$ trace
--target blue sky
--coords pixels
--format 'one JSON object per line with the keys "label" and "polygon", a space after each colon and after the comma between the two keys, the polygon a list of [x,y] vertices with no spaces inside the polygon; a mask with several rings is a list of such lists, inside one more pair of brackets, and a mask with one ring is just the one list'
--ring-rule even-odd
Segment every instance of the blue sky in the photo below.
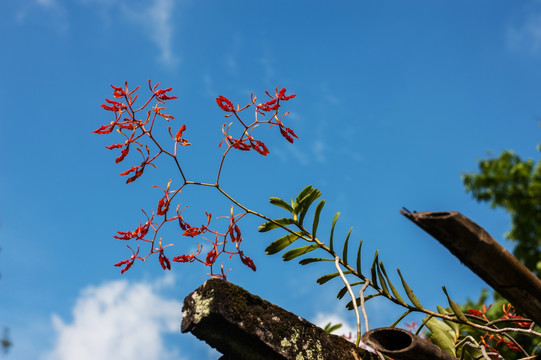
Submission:
{"label": "blue sky", "polygon": [[[232,1],[22,0],[0,2],[0,273],[0,326],[9,326],[15,344],[8,357],[14,359],[144,359],[217,359],[217,354],[189,334],[179,334],[182,299],[206,280],[205,268],[197,264],[174,264],[172,272],[163,273],[156,258],[137,264],[122,276],[114,264],[130,255],[123,242],[112,238],[116,231],[130,229],[143,220],[141,208],[152,211],[161,195],[151,185],[165,186],[174,169],[164,161],[156,170],[148,169],[141,180],[127,186],[119,175],[130,163],[114,165],[115,154],[103,147],[119,141],[118,137],[90,133],[113,118],[98,105],[111,96],[110,84],[146,85],[147,78],[172,88],[179,100],[168,103],[168,111],[189,128],[185,134],[192,144],[183,154],[184,167],[193,180],[212,181],[219,159],[223,114],[214,99],[223,94],[235,103],[248,104],[251,91],[261,96],[278,85],[299,96],[287,103],[288,124],[300,138],[290,145],[275,132],[263,133],[271,154],[264,158],[252,153],[235,153],[226,163],[223,188],[251,208],[274,217],[284,215],[267,203],[270,196],[293,197],[308,183],[320,189],[326,201],[320,233],[326,234],[335,211],[342,212],[336,232],[343,235],[353,226],[352,241],[364,240],[364,259],[368,264],[377,248],[387,269],[400,268],[425,306],[433,308],[446,302],[440,286],[445,285],[457,303],[478,295],[483,283],[440,245],[397,213],[402,206],[419,211],[457,210],[471,218],[510,248],[502,236],[509,228],[509,216],[472,200],[464,191],[460,174],[476,170],[476,161],[512,148],[523,157],[538,159],[540,113],[541,3],[537,1],[390,1],[386,2],[346,1],[332,4],[326,1]],[[259,268],[255,273],[233,260],[229,280],[313,322],[344,321],[353,327],[354,319],[335,298],[339,282],[318,286],[314,280],[334,269],[323,266],[302,267],[295,263],[283,263],[279,256],[264,256],[264,249],[277,234],[257,234],[258,219],[246,219],[242,224],[245,251]],[[182,194],[182,203],[190,206],[184,214],[201,223],[204,209],[216,216],[228,214],[229,206],[214,190],[190,188]],[[386,301],[368,304],[372,328],[392,323],[402,311]],[[191,251],[195,243],[182,239],[174,242],[179,254]]]}

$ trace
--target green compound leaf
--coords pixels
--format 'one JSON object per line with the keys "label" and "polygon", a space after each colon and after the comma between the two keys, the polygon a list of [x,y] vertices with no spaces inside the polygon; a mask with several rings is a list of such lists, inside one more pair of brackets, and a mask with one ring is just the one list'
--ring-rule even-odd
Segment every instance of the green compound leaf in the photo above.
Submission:
{"label": "green compound leaf", "polygon": [[265,250],[266,254],[269,255],[274,254],[280,251],[285,248],[298,239],[299,239],[299,236],[294,234],[289,234],[287,235],[282,237],[270,244]]}
{"label": "green compound leaf", "polygon": [[432,334],[430,338],[432,342],[439,347],[445,352],[450,355],[456,358],[455,346],[456,336],[457,336],[453,329],[444,322],[440,320],[435,318],[430,318],[426,323],[426,325]]}
{"label": "green compound leaf", "polygon": [[352,228],[350,228],[346,237],[346,238],[343,249],[343,255],[342,259],[344,264],[347,264],[348,246],[349,240],[352,230]]}
{"label": "green compound leaf", "polygon": [[334,259],[320,258],[306,258],[299,261],[299,264],[304,265],[316,262],[327,261],[334,261]]}
{"label": "green compound leaf", "polygon": [[320,214],[325,204],[325,200],[321,200],[316,208],[314,216],[313,224],[312,229],[312,239],[316,239],[316,233],[319,222],[319,220]]}
{"label": "green compound leaf", "polygon": [[288,211],[293,214],[294,212],[292,207],[288,203],[281,199],[276,197],[271,197],[269,200],[272,205],[278,206]]}
{"label": "green compound leaf", "polygon": [[[339,276],[339,273],[337,272],[335,273],[333,273],[322,276],[321,277],[317,279],[317,283],[321,285],[338,276]],[[344,271],[343,274],[346,275],[352,273],[349,271]]]}
{"label": "green compound leaf", "polygon": [[313,245],[309,245],[294,249],[288,251],[282,255],[283,260],[285,261],[289,261],[316,249],[320,248],[320,245],[316,244],[311,244]]}
{"label": "green compound leaf", "polygon": [[460,320],[465,323],[468,323],[468,319],[466,318],[459,305],[454,302],[450,297],[447,292],[447,291],[444,285],[442,288],[447,298],[452,310],[459,320]]}
{"label": "green compound leaf", "polygon": [[330,236],[330,251],[333,252],[334,252],[333,245],[334,231],[336,223],[340,214],[340,212],[337,212],[334,217],[332,223],[331,231]]}
{"label": "green compound leaf", "polygon": [[284,226],[291,225],[296,223],[294,219],[288,218],[283,218],[279,219],[275,219],[274,222],[270,221],[264,223],[259,226],[258,229],[259,232],[265,232],[281,227],[280,225]]}
{"label": "green compound leaf", "polygon": [[422,305],[421,304],[410,287],[406,282],[403,277],[399,269],[397,269],[397,271],[401,279],[402,285],[408,297],[414,306],[419,309],[423,309]]}

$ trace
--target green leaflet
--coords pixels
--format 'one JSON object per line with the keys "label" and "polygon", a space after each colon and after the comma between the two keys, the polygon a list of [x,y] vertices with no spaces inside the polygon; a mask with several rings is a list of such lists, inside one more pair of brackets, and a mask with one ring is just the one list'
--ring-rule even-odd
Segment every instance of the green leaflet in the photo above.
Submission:
{"label": "green leaflet", "polygon": [[[367,302],[367,301],[380,295],[379,293],[375,293],[364,297],[364,301]],[[353,310],[353,305],[352,301],[350,301],[346,304],[346,308],[349,310]],[[358,307],[360,306],[360,297],[355,299]]]}
{"label": "green leaflet", "polygon": [[[459,332],[460,325],[454,322],[443,319],[443,321],[457,333]],[[438,313],[443,314],[449,314],[453,313],[452,309],[448,307],[449,308],[443,308],[442,306],[438,305],[437,306]]]}
{"label": "green leaflet", "polygon": [[292,207],[295,214],[299,214],[302,209],[303,205],[304,202],[305,204],[306,199],[313,191],[314,190],[311,185],[309,185],[303,189],[292,203]]}
{"label": "green leaflet", "polygon": [[294,212],[292,207],[288,203],[281,199],[276,197],[271,197],[269,200],[272,205],[278,206],[292,213],[293,214]]}
{"label": "green leaflet", "polygon": [[348,244],[351,232],[352,232],[352,228],[350,228],[347,235],[344,245],[343,251],[343,255],[342,259],[344,264],[345,264],[349,263],[347,262],[348,248]]}
{"label": "green leaflet", "polygon": [[299,236],[294,234],[288,234],[271,243],[265,250],[266,254],[269,255],[274,254],[280,251],[285,248],[298,239],[299,239]]}
{"label": "green leaflet", "polygon": [[325,204],[325,200],[321,200],[316,208],[314,216],[313,224],[312,229],[312,239],[316,239],[316,233],[319,222],[319,220],[320,214]]}
{"label": "green leaflet", "polygon": [[426,322],[426,325],[432,334],[430,338],[432,342],[439,347],[445,352],[454,357],[456,357],[455,345],[458,335],[455,331],[444,322],[434,318],[432,318]]}
{"label": "green leaflet", "polygon": [[309,245],[294,249],[288,251],[282,255],[282,257],[284,261],[289,261],[297,257],[305,254],[316,249],[320,248],[320,245],[316,244],[311,244],[313,245]]}
{"label": "green leaflet", "polygon": [[[317,283],[321,285],[338,276],[339,276],[339,273],[337,272],[335,273],[333,273],[322,276],[321,277],[317,279]],[[344,271],[343,273],[344,275],[349,274],[352,272],[350,271]]]}
{"label": "green leaflet", "polygon": [[[288,225],[295,224],[295,220],[290,218],[283,218],[279,219],[274,219],[274,223],[270,221],[264,223],[259,226],[258,229],[259,232],[266,232],[280,227],[280,225],[286,226]],[[279,225],[275,224],[278,223]]]}
{"label": "green leaflet", "polygon": [[333,243],[334,231],[336,223],[340,214],[340,212],[337,212],[334,217],[332,223],[331,231],[330,236],[330,248],[331,252],[334,252],[333,247]]}
{"label": "green leaflet", "polygon": [[421,309],[423,308],[421,304],[410,287],[406,282],[403,277],[399,269],[397,269],[397,271],[401,279],[404,290],[405,290],[408,297],[412,303],[416,308]]}
{"label": "green leaflet", "polygon": [[[348,291],[346,286],[345,286],[338,292],[337,297],[338,299],[342,299],[342,298],[347,292]],[[364,284],[364,281],[359,281],[361,282],[355,282],[350,284],[350,285],[353,289],[354,286]]]}
{"label": "green leaflet", "polygon": [[304,265],[309,264],[314,262],[327,261],[334,261],[334,259],[318,258],[306,258],[299,261],[299,264]]}
{"label": "green leaflet", "polygon": [[363,242],[363,241],[361,238],[359,245],[358,251],[357,254],[356,265],[357,269],[356,269],[359,275],[362,274],[361,267],[361,250]]}
{"label": "green leaflet", "polygon": [[454,302],[450,297],[447,292],[447,291],[444,285],[442,288],[447,298],[452,310],[459,320],[463,321],[464,323],[468,323],[468,319],[466,318],[459,305]]}
{"label": "green leaflet", "polygon": [[305,216],[308,210],[311,205],[316,199],[320,197],[321,193],[319,190],[315,189],[311,189],[311,191],[303,198],[299,201],[297,209],[297,213],[299,216],[299,224],[302,225]]}
{"label": "green leaflet", "polygon": [[391,297],[389,291],[384,277],[380,269],[380,264],[382,263],[378,263],[377,265],[376,263],[376,269],[379,281],[383,292],[385,296]]}
{"label": "green leaflet", "polygon": [[378,254],[379,250],[376,250],[375,254],[374,259],[371,266],[371,278],[374,288],[379,289],[376,271],[376,267],[378,260]]}

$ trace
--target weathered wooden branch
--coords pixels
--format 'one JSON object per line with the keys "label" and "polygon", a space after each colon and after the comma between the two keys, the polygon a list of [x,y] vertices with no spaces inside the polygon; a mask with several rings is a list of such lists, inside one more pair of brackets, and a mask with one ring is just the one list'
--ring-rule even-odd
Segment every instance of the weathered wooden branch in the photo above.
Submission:
{"label": "weathered wooden branch", "polygon": [[396,360],[456,360],[456,358],[446,353],[439,347],[403,329],[386,327],[382,328],[374,329],[365,333],[362,337],[362,341],[367,345]]}
{"label": "weathered wooden branch", "polygon": [[521,311],[537,323],[541,325],[541,280],[536,276],[502,246],[491,237],[485,230],[459,212],[427,212],[413,213],[401,210],[401,213],[436,239],[463,263]]}
{"label": "weathered wooden branch", "polygon": [[324,330],[293,314],[250,293],[235,285],[219,279],[210,279],[184,299],[181,332],[190,332],[216,349],[224,355],[221,359],[238,360],[310,359],[373,360],[378,359],[375,355],[357,347],[352,343],[339,336],[328,334]]}

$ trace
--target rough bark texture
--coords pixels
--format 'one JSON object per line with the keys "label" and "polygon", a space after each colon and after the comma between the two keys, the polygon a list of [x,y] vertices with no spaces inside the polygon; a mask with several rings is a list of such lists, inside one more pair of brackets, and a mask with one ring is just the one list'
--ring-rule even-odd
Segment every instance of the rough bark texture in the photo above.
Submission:
{"label": "rough bark texture", "polygon": [[377,359],[375,355],[357,347],[340,336],[327,334],[324,330],[293,314],[252,294],[237,286],[220,279],[210,279],[184,299],[182,329],[183,333],[190,332],[223,354],[222,359],[236,360],[313,359],[324,360],[328,359],[359,360]]}
{"label": "rough bark texture", "polygon": [[520,310],[537,323],[541,325],[541,280],[497,242],[482,228],[459,212],[426,212],[414,213],[401,211],[401,213],[436,239],[462,262]]}
{"label": "rough bark texture", "polygon": [[376,350],[397,360],[456,360],[456,358],[446,353],[439,347],[405,330],[397,328],[380,328],[369,331],[363,335],[362,340],[365,344]]}

